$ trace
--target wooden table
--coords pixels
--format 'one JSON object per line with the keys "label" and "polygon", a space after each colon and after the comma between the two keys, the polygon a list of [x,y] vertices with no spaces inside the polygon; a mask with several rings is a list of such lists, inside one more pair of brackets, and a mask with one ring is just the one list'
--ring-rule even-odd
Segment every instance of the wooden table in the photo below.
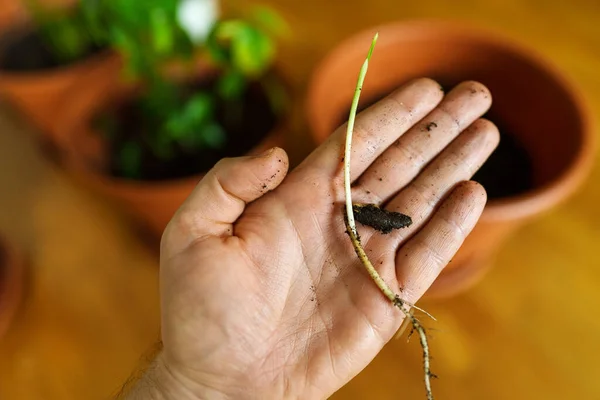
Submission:
{"label": "wooden table", "polygon": [[[157,254],[140,239],[132,225],[108,203],[72,183],[46,163],[33,145],[23,124],[3,113],[0,120],[0,227],[28,250],[31,263],[25,300],[13,327],[0,346],[0,400],[60,400],[105,399],[115,391],[137,364],[140,356],[158,337]],[[437,399],[600,399],[600,317],[600,258],[595,251],[600,244],[600,167],[596,167],[586,187],[567,204],[524,228],[506,244],[493,270],[480,285],[455,299],[423,305],[438,318],[432,340],[433,369],[442,378],[434,383]],[[296,162],[312,148],[302,119],[302,97],[313,66],[329,49],[352,32],[381,22],[418,17],[456,18],[478,22],[534,46],[572,76],[589,100],[596,115],[600,115],[600,2],[596,0],[577,0],[569,2],[550,2],[543,0],[470,0],[405,2],[390,0],[271,0],[272,4],[284,13],[296,32],[281,53],[281,63],[294,88],[297,101],[290,141]],[[363,373],[335,395],[335,399],[423,399],[418,342],[397,341],[390,343]]]}

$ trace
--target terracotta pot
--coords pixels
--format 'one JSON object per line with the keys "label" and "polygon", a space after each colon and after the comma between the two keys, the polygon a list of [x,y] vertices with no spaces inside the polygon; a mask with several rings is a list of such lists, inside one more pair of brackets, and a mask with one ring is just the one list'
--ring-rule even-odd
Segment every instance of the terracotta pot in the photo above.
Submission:
{"label": "terracotta pot", "polygon": [[[50,140],[56,139],[51,136],[55,126],[62,114],[62,108],[70,101],[65,94],[72,88],[79,85],[84,86],[92,74],[118,74],[121,68],[120,59],[110,51],[104,51],[72,64],[57,68],[36,71],[18,72],[0,70],[0,95],[10,103],[41,131],[42,135],[49,135]],[[22,24],[22,29],[12,26],[8,31],[26,32],[28,28]],[[3,51],[0,47],[0,58]]]}
{"label": "terracotta pot", "polygon": [[[100,133],[93,130],[90,123],[97,113],[108,105],[124,98],[131,97],[136,91],[131,87],[126,87],[105,75],[103,79],[96,79],[87,86],[85,91],[79,91],[69,108],[65,110],[65,114],[58,131],[63,140],[60,144],[61,164],[73,177],[92,190],[119,204],[143,225],[148,228],[154,237],[159,237],[175,212],[202,178],[204,173],[198,174],[189,178],[169,181],[136,181],[112,177],[105,173],[105,167],[108,154]],[[259,154],[274,146],[283,146],[282,124],[280,124],[254,148],[249,151],[250,155]]]}
{"label": "terracotta pot", "polygon": [[2,0],[0,3],[0,31],[4,30],[7,27],[14,23],[15,20],[21,21],[25,19],[25,13],[22,6],[20,1],[16,0]]}
{"label": "terracotta pot", "polygon": [[425,76],[436,79],[445,85],[452,86],[464,80],[477,80],[488,86],[495,101],[491,113],[501,119],[522,144],[531,158],[534,184],[533,188],[516,196],[490,200],[478,225],[462,247],[458,255],[443,272],[428,293],[428,297],[446,296],[460,292],[478,281],[490,266],[492,257],[506,238],[521,224],[558,204],[575,191],[590,170],[594,149],[590,114],[579,94],[560,72],[532,50],[478,28],[465,27],[463,23],[436,21],[414,21],[397,23],[370,29],[350,38],[335,48],[317,68],[310,85],[307,102],[308,119],[315,141],[320,144],[337,126],[349,107],[359,70],[374,33],[379,31],[379,40],[370,66],[361,100],[363,104],[391,91],[410,79]]}
{"label": "terracotta pot", "polygon": [[20,253],[11,245],[7,241],[0,237],[0,340],[7,331],[15,315],[21,300],[24,274],[24,261]]}

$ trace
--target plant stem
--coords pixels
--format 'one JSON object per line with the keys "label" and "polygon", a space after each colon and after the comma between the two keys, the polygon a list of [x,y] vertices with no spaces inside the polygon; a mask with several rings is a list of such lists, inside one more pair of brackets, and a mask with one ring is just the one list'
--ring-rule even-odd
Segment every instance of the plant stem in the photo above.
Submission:
{"label": "plant stem", "polygon": [[355,237],[359,237],[356,230],[351,194],[350,164],[351,157],[352,135],[361,91],[368,68],[369,62],[371,57],[379,34],[377,32],[374,37],[367,57],[362,66],[360,71],[357,85],[351,107],[349,119],[347,126],[346,140],[344,162],[345,185],[346,199],[346,207],[348,223]]}
{"label": "plant stem", "polygon": [[347,128],[344,161],[344,180],[346,203],[346,211],[345,220],[347,231],[357,255],[372,279],[384,295],[404,314],[405,318],[409,319],[413,329],[418,333],[423,351],[424,378],[427,397],[428,400],[434,400],[431,386],[431,378],[435,377],[430,368],[430,352],[426,333],[425,329],[420,322],[413,314],[410,309],[413,305],[403,300],[390,288],[379,274],[370,261],[363,248],[356,228],[351,193],[351,180],[350,173],[352,142],[352,137],[359,100],[371,57],[379,34],[375,34],[367,56],[361,68],[356,88],[351,107]]}

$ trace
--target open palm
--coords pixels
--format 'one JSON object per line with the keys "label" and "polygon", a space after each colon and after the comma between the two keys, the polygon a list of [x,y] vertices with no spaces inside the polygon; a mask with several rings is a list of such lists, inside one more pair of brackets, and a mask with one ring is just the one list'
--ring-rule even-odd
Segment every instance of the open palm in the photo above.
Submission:
{"label": "open palm", "polygon": [[[364,368],[398,329],[404,316],[381,294],[357,259],[344,227],[343,154],[345,128],[341,128],[286,177],[288,161],[284,151],[278,148],[261,156],[224,160],[208,173],[168,226],[163,237],[161,253],[162,335],[164,347],[161,360],[191,398],[288,398],[319,399],[328,397]],[[480,118],[491,105],[491,96],[485,87],[475,82],[464,82],[445,96],[437,83],[428,79],[416,79],[357,116],[352,158],[353,201],[376,204],[412,216],[412,226],[384,235],[366,227],[358,227],[367,254],[386,282],[406,301],[416,303],[453,256],[478,219],[487,199],[480,185],[468,181],[495,148],[500,137],[493,124]]]}

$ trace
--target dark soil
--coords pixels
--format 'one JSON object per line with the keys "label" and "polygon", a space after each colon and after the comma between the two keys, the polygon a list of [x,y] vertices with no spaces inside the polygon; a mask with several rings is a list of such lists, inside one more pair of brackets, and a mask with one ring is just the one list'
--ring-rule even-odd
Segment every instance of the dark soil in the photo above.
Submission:
{"label": "dark soil", "polygon": [[[55,53],[52,48],[44,39],[40,32],[36,31],[20,31],[16,30],[2,34],[0,41],[0,49],[2,49],[2,54],[0,54],[0,69],[9,72],[32,72],[57,68],[69,64],[56,57]],[[100,46],[91,46],[81,55],[80,59],[82,60],[103,50]]]}
{"label": "dark soil", "polygon": [[[143,140],[144,136],[157,132],[157,126],[152,126],[153,122],[144,114],[139,104],[135,102],[125,103],[117,110],[109,114],[114,129],[110,135],[110,161],[109,172],[112,176],[127,178],[122,168],[118,155],[124,143],[134,141],[141,150],[141,168],[135,179],[149,181],[172,180],[191,176],[208,171],[221,159],[225,157],[235,157],[244,155],[257,145],[274,129],[277,122],[277,117],[271,106],[268,98],[261,85],[257,83],[249,86],[244,96],[242,104],[241,117],[234,123],[227,116],[227,109],[224,104],[218,104],[217,109],[217,119],[227,134],[227,141],[224,147],[219,149],[211,149],[207,148],[190,150],[179,146],[174,146],[174,153],[168,158],[158,158],[147,143]],[[190,93],[200,89],[211,89],[213,82],[204,82],[190,86]]]}
{"label": "dark soil", "polygon": [[368,204],[364,205],[360,204],[354,204],[353,208],[355,220],[364,225],[371,227],[384,234],[388,234],[393,231],[391,230],[404,228],[410,226],[412,223],[412,218],[401,213],[389,211],[381,208],[373,204]]}
{"label": "dark soil", "polygon": [[532,161],[522,144],[517,140],[517,136],[502,126],[502,122],[492,116],[484,116],[495,123],[499,129],[501,136],[500,142],[497,148],[481,168],[472,179],[483,185],[487,192],[489,199],[496,199],[514,196],[531,190],[534,186]]}
{"label": "dark soil", "polygon": [[[489,199],[497,199],[514,196],[531,190],[534,186],[532,161],[525,148],[518,140],[518,132],[514,132],[504,126],[501,117],[496,117],[493,111],[483,116],[496,124],[499,129],[501,137],[499,146],[472,179],[485,186]],[[390,91],[362,101],[359,107],[359,112],[367,108],[385,97]],[[340,126],[347,121],[350,107],[346,111],[340,119]],[[425,127],[429,131],[438,125],[432,122]],[[445,85],[441,88],[447,93],[453,86]]]}

